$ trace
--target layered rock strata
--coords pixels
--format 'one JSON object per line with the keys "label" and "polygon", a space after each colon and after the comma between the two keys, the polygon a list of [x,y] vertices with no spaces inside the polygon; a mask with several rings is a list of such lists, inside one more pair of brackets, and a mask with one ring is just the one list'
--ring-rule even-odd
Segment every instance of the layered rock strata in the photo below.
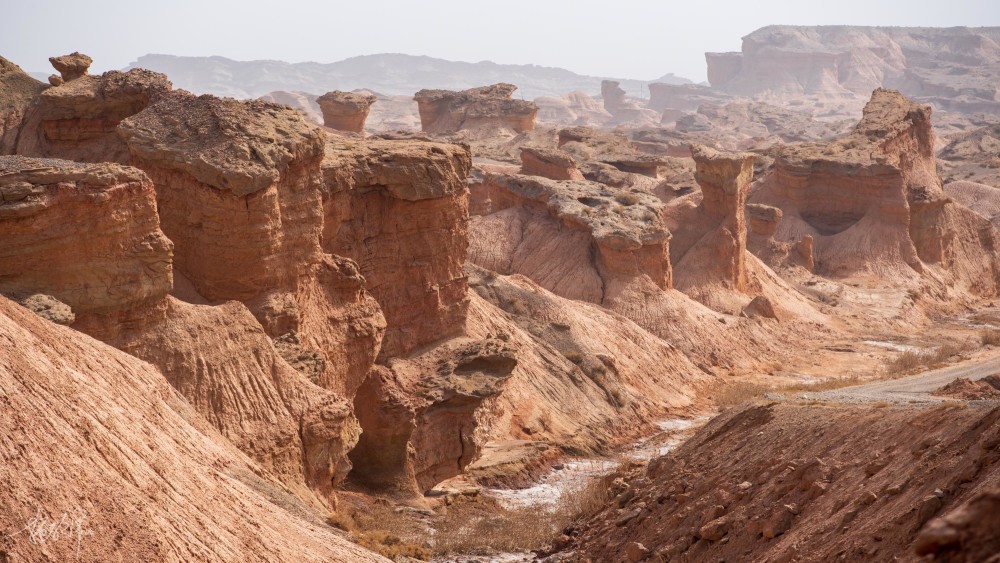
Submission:
{"label": "layered rock strata", "polygon": [[362,381],[377,352],[384,324],[375,301],[365,293],[361,276],[354,262],[325,253],[322,248],[323,216],[320,163],[323,155],[323,135],[292,109],[259,101],[239,101],[177,92],[123,123],[120,134],[126,139],[135,164],[146,171],[155,182],[162,227],[176,244],[175,263],[201,296],[211,301],[233,299],[244,302],[272,338],[294,331],[326,356],[326,369],[316,378],[319,384],[350,397]]}
{"label": "layered rock strata", "polygon": [[[671,288],[672,274],[668,258],[670,233],[659,224],[660,201],[641,191],[621,192],[597,183],[585,181],[556,181],[536,176],[510,175],[488,175],[486,183],[495,219],[507,223],[499,214],[509,215],[521,210],[547,219],[534,225],[528,218],[521,218],[520,237],[501,237],[507,247],[494,247],[480,238],[473,249],[472,262],[500,273],[522,273],[559,295],[599,303],[604,300],[604,276],[616,275],[629,276],[646,275],[660,288]],[[552,228],[566,228],[565,245],[549,246],[545,232]],[[548,252],[571,252],[581,263],[547,256]],[[585,268],[571,275],[561,267],[576,269],[586,263]],[[487,229],[494,221],[486,221],[482,225]]]}
{"label": "layered rock strata", "polygon": [[998,234],[981,218],[947,197],[936,172],[930,107],[915,104],[894,90],[876,90],[853,132],[830,143],[791,145],[779,152],[773,168],[751,200],[783,209],[783,217],[776,232],[776,239],[793,243],[811,235],[817,271],[826,275],[842,277],[867,273],[904,280],[916,280],[930,267],[939,269],[977,294],[992,293],[997,286],[997,266],[991,257],[980,256],[967,245],[978,247],[992,245]]}
{"label": "layered rock strata", "polygon": [[0,249],[0,292],[16,295],[47,294],[68,305],[79,322],[85,324],[98,317],[119,316],[132,309],[147,307],[160,301],[172,288],[172,245],[160,228],[153,184],[139,169],[113,164],[85,164],[53,159],[36,159],[17,156],[0,156],[0,237],[4,242]]}
{"label": "layered rock strata", "polygon": [[540,176],[554,180],[583,180],[584,178],[571,156],[558,150],[530,147],[522,147],[521,152],[521,174]]}
{"label": "layered rock strata", "polygon": [[490,128],[506,128],[518,133],[533,130],[538,107],[532,102],[510,98],[517,87],[511,84],[501,83],[457,92],[445,90],[421,90],[413,96],[417,102],[423,131],[433,133],[450,133],[465,129]]}
{"label": "layered rock strata", "polygon": [[[141,69],[132,69],[127,72],[111,71],[98,76],[82,74],[58,86],[46,89],[36,98],[27,113],[15,149],[16,154],[40,157],[49,157],[88,162],[108,162],[129,163],[129,152],[124,141],[116,132],[121,121],[145,109],[157,98],[172,88],[165,75]],[[69,66],[71,75],[76,72]]]}
{"label": "layered rock strata", "polygon": [[366,280],[366,288],[378,302],[388,325],[382,342],[381,357],[403,356],[422,346],[463,332],[467,305],[467,282],[462,269],[468,249],[468,210],[466,183],[471,163],[469,151],[456,145],[415,141],[369,141],[362,143],[330,140],[323,163],[325,221],[323,239],[326,251],[350,257],[357,262]]}

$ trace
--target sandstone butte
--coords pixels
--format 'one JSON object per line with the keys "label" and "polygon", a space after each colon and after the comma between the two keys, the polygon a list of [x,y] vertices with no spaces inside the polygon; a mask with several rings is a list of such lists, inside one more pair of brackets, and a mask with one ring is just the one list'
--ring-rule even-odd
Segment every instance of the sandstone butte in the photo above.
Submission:
{"label": "sandstone butte", "polygon": [[[874,329],[919,335],[943,316],[964,313],[997,296],[1000,276],[991,194],[968,209],[970,186],[945,187],[938,173],[930,109],[892,90],[875,89],[853,129],[822,141],[809,131],[775,149],[750,152],[721,148],[705,131],[640,139],[591,127],[535,128],[539,105],[512,98],[513,84],[415,93],[424,132],[365,137],[330,130],[362,132],[373,96],[333,92],[318,98],[327,129],[288,106],[175,91],[165,75],[141,69],[89,75],[90,57],[78,53],[51,59],[60,76],[47,86],[0,58],[0,418],[4,431],[0,531],[16,533],[40,506],[55,514],[84,507],[91,520],[116,531],[80,544],[89,559],[383,561],[326,523],[325,516],[388,503],[395,513],[433,519],[466,506],[452,487],[470,487],[480,496],[496,484],[529,484],[567,456],[605,456],[656,431],[655,420],[707,413],[720,392],[757,374],[820,373],[838,346],[861,347]],[[610,489],[617,497],[551,538],[552,561],[735,558],[872,558],[956,551],[975,561],[996,505],[996,412],[985,408],[830,406],[786,403],[744,406],[715,417],[674,454],[623,467]],[[752,105],[698,110],[704,120],[747,132],[775,117],[791,124],[803,116]],[[3,535],[0,559],[70,558],[73,544],[40,545]],[[658,120],[609,81],[602,96],[607,115],[618,123]],[[601,113],[577,99],[580,112]]]}

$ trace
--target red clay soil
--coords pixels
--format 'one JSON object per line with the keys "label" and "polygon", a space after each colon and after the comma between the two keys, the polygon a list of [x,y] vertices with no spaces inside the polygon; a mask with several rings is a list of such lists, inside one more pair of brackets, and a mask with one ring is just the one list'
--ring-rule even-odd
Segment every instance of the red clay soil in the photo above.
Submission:
{"label": "red clay soil", "polygon": [[985,532],[980,519],[996,507],[1000,477],[1000,409],[969,405],[926,408],[882,408],[866,406],[813,406],[770,403],[730,410],[713,420],[675,452],[655,460],[627,477],[627,486],[606,509],[561,540],[565,546],[552,560],[562,561],[857,561],[918,560],[916,549],[945,561],[984,561],[985,555],[1000,552],[1000,536]]}
{"label": "red clay soil", "polygon": [[1000,399],[1000,376],[996,375],[992,375],[982,379],[973,381],[965,378],[958,378],[937,390],[934,394],[939,396],[943,396],[967,400],[995,400]]}

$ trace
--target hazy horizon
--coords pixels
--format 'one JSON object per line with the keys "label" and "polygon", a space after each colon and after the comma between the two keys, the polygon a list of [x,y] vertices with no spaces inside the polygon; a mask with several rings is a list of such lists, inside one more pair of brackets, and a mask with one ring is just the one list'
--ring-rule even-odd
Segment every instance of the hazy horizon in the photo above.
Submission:
{"label": "hazy horizon", "polygon": [[116,0],[82,3],[59,0],[41,0],[33,3],[19,2],[5,10],[16,24],[0,37],[0,54],[30,72],[52,73],[47,57],[79,51],[94,57],[93,73],[123,68],[143,55],[152,53],[185,56],[220,56],[236,60],[270,60],[329,63],[360,55],[396,53],[468,62],[490,61],[502,64],[530,64],[563,68],[585,75],[649,80],[671,73],[699,82],[706,80],[704,51],[739,51],[742,37],[766,25],[845,25],[923,27],[1000,27],[1000,4],[989,0],[957,0],[945,3],[924,0],[878,2],[848,0],[819,6],[784,0],[751,3],[727,0],[706,4],[625,0],[613,6],[591,0],[572,2],[561,0],[514,0],[480,9],[468,2],[442,0],[420,3],[389,1],[382,6],[304,2],[276,5],[258,0],[210,3],[182,0],[170,4],[142,5]]}

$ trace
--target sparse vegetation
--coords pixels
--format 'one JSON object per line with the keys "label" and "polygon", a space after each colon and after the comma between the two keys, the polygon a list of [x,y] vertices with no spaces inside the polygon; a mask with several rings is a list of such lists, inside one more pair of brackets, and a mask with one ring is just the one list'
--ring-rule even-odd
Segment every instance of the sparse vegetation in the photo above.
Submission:
{"label": "sparse vegetation", "polygon": [[429,562],[431,554],[430,550],[420,545],[403,541],[399,536],[380,530],[360,532],[353,534],[356,543],[385,557],[396,560],[406,557]]}
{"label": "sparse vegetation", "polygon": [[638,195],[633,193],[621,193],[615,196],[615,200],[619,203],[625,206],[629,206],[634,205],[639,202],[640,199]]}
{"label": "sparse vegetation", "polygon": [[784,393],[815,392],[828,391],[861,384],[867,382],[867,379],[857,375],[852,376],[824,379],[816,382],[790,385],[781,388],[776,391]]}
{"label": "sparse vegetation", "polygon": [[340,512],[328,514],[326,521],[329,525],[347,532],[352,541],[389,559],[396,560],[410,558],[426,561],[430,559],[431,552],[426,546],[416,542],[411,538],[406,538],[403,532],[411,523],[407,517],[395,511],[386,500],[377,499],[375,503],[365,511],[351,514]]}
{"label": "sparse vegetation", "polygon": [[974,347],[970,341],[959,344],[949,343],[927,352],[919,351],[903,351],[884,364],[884,372],[888,378],[900,377],[924,370],[942,366],[953,357],[969,350]]}
{"label": "sparse vegetation", "polygon": [[724,408],[741,405],[761,397],[765,393],[769,391],[769,387],[755,383],[743,381],[738,381],[729,383],[719,389],[715,396],[715,403],[720,408]]}
{"label": "sparse vegetation", "polygon": [[449,510],[440,521],[435,523],[436,532],[433,550],[435,555],[461,554],[482,554],[539,549],[549,544],[559,531],[578,520],[589,518],[608,505],[611,498],[609,487],[612,475],[596,478],[583,478],[575,487],[563,494],[558,505],[554,507],[530,506],[515,508],[489,507],[480,506],[476,514],[470,516],[469,505],[478,501],[472,500],[463,505],[458,505]]}
{"label": "sparse vegetation", "polygon": [[1000,330],[994,329],[980,331],[980,342],[981,346],[995,346],[1000,345]]}

